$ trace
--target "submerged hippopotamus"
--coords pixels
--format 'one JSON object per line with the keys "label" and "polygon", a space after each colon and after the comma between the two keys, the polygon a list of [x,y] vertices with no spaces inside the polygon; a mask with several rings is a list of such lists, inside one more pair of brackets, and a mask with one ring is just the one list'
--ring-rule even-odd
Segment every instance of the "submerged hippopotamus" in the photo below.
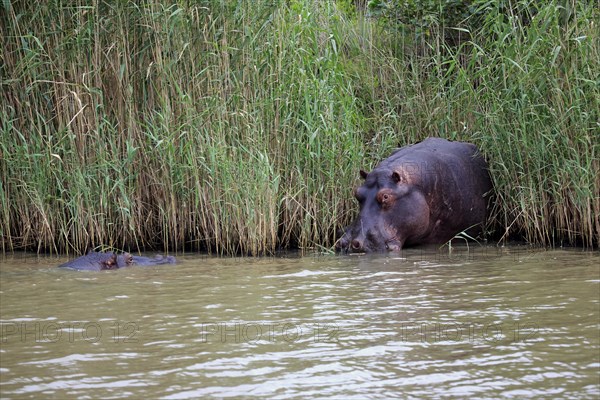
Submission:
{"label": "submerged hippopotamus", "polygon": [[354,191],[360,206],[360,212],[357,219],[347,229],[336,245],[337,250],[356,252],[368,252],[389,250],[396,251],[404,247],[424,244],[445,243],[464,230],[471,236],[477,234],[486,219],[488,198],[492,188],[487,164],[475,145],[463,142],[453,142],[439,138],[429,138],[421,142],[398,149],[369,173],[359,171],[364,183]]}
{"label": "submerged hippopotamus", "polygon": [[172,256],[162,256],[158,255],[153,258],[138,256],[134,256],[128,253],[118,255],[112,252],[91,252],[61,265],[58,267],[80,270],[92,270],[97,271],[115,269],[135,265],[140,265],[144,266],[166,264],[176,264],[176,259]]}

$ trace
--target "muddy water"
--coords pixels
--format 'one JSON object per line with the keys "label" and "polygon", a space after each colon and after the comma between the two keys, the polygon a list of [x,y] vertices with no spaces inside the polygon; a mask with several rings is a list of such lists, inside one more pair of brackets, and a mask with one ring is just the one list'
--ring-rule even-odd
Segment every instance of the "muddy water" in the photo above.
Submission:
{"label": "muddy water", "polygon": [[294,256],[267,258],[210,258],[197,255],[180,256],[181,263],[173,266],[142,267],[100,272],[79,272],[54,268],[66,258],[11,255],[0,260],[0,394],[2,398],[163,398],[172,399],[257,396],[273,398],[354,398],[425,397],[598,398],[600,394],[600,253],[575,250],[540,251],[523,248],[455,248],[451,254],[446,250],[411,250],[395,256]]}

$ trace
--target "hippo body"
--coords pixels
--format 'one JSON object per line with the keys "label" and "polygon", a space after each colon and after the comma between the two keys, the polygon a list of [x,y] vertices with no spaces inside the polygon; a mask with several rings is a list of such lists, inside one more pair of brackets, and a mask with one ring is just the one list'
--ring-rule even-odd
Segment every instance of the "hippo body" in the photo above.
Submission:
{"label": "hippo body", "polygon": [[66,268],[78,270],[90,270],[95,271],[115,269],[136,265],[144,266],[166,264],[176,264],[176,259],[172,256],[162,256],[158,255],[153,258],[138,256],[133,256],[129,253],[125,253],[118,255],[112,252],[89,252],[89,253],[59,266],[61,268]]}
{"label": "hippo body", "polygon": [[346,230],[336,246],[338,250],[354,252],[366,252],[392,250],[399,250],[405,247],[424,244],[445,243],[462,231],[472,236],[478,234],[486,218],[488,198],[492,188],[487,163],[473,144],[462,142],[453,142],[439,138],[429,138],[421,142],[398,149],[369,173],[361,171],[364,183],[354,191],[360,206],[359,216]]}

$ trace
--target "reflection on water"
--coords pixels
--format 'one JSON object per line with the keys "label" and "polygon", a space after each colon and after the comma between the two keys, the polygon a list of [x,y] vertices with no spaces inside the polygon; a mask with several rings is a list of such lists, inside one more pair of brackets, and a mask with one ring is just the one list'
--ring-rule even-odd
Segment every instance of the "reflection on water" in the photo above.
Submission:
{"label": "reflection on water", "polygon": [[599,398],[600,253],[575,250],[536,251],[515,247],[471,248],[408,250],[399,255],[353,256],[292,256],[272,258],[211,258],[195,255],[180,256],[178,265],[128,268],[116,271],[82,272],[54,268],[67,259],[16,254],[0,261],[0,393],[3,398],[158,397],[173,399],[234,396],[379,398],[396,397],[554,397]]}

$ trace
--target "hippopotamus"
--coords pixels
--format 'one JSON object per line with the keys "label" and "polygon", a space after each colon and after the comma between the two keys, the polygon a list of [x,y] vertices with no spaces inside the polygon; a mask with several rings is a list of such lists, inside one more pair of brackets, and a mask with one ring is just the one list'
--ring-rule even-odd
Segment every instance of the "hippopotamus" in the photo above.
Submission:
{"label": "hippopotamus", "polygon": [[150,265],[171,264],[176,264],[176,259],[172,256],[162,256],[158,255],[153,258],[138,256],[134,256],[128,253],[118,255],[112,252],[91,252],[78,258],[74,259],[59,266],[59,267],[80,270],[91,270],[95,271],[116,269],[136,265],[146,266]]}
{"label": "hippopotamus", "polygon": [[369,173],[359,171],[364,183],[353,192],[360,206],[359,215],[336,244],[336,250],[356,252],[398,251],[405,247],[426,244],[438,244],[447,242],[463,231],[470,236],[476,236],[487,218],[487,208],[492,186],[487,163],[475,145],[466,142],[450,141],[440,138],[428,138],[422,142],[397,149],[390,157],[382,161]]}

